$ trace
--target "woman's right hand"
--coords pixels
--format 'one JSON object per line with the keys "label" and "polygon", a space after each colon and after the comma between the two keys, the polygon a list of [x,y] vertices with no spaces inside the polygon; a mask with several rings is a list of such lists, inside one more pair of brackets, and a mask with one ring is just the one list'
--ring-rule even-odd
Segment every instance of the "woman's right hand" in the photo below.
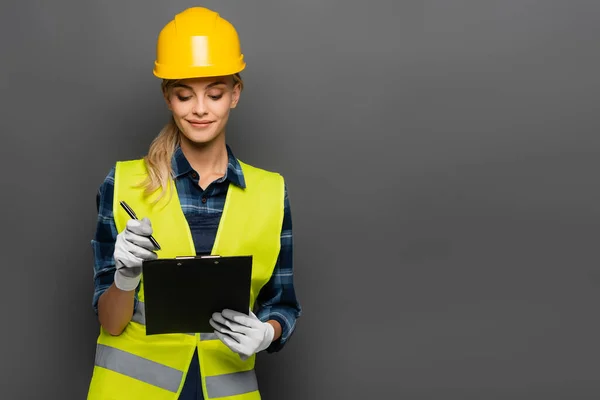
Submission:
{"label": "woman's right hand", "polygon": [[157,258],[156,249],[149,238],[153,232],[149,218],[144,218],[140,220],[131,219],[127,221],[126,227],[122,232],[118,234],[115,245],[114,258],[116,269],[114,277],[114,282],[116,287],[124,291],[130,291],[135,289],[139,283],[141,278],[142,266],[142,261],[152,260]]}

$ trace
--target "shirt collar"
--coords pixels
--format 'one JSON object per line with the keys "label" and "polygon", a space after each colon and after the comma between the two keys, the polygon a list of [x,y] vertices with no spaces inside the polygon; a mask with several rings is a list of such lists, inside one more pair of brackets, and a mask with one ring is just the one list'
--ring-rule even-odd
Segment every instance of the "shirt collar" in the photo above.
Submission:
{"label": "shirt collar", "polygon": [[[228,181],[242,188],[245,188],[245,181],[241,167],[238,160],[234,155],[230,147],[226,145],[228,157],[228,165],[224,176],[217,181],[220,183],[226,181]],[[192,167],[185,156],[180,146],[177,145],[171,161],[172,171],[172,175],[174,179],[178,178],[193,171]]]}

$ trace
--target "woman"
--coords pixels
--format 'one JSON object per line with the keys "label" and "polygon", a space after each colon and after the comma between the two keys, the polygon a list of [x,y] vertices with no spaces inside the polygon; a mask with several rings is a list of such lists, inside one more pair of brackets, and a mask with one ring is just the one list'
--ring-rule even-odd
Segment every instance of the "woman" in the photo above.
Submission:
{"label": "woman", "polygon": [[[224,138],[230,111],[238,104],[243,85],[239,72],[246,68],[236,30],[230,23],[206,8],[194,7],[180,13],[162,29],[158,39],[154,74],[162,80],[162,91],[172,117],[152,143],[144,159],[116,162],[98,192],[98,223],[93,245],[95,256],[95,289],[93,304],[101,325],[88,399],[135,400],[215,399],[260,400],[254,369],[255,355],[261,351],[274,352],[281,349],[294,331],[295,322],[302,312],[293,287],[291,216],[286,187],[281,175],[248,165],[237,159]],[[213,314],[211,324],[216,330],[207,333],[146,336],[144,322],[144,293],[141,267],[142,261],[188,254],[253,255],[251,307],[257,311],[246,315],[227,310]],[[143,220],[132,220],[118,204],[124,199]],[[162,247],[156,250],[149,238],[151,234]]]}

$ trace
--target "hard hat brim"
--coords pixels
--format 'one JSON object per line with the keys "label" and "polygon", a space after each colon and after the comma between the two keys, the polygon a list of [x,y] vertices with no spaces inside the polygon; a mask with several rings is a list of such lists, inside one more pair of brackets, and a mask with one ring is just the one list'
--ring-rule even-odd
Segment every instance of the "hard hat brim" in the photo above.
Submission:
{"label": "hard hat brim", "polygon": [[232,68],[226,69],[221,66],[215,67],[211,66],[189,67],[184,69],[178,68],[170,68],[167,66],[159,64],[155,62],[153,73],[157,78],[164,79],[186,79],[207,77],[226,76],[238,73],[244,70],[246,66],[245,62],[241,60],[240,64]]}

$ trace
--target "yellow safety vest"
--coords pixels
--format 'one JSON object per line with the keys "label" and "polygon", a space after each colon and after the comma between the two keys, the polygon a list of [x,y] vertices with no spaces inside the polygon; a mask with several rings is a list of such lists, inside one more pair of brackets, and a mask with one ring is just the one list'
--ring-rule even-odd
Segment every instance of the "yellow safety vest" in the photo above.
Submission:
{"label": "yellow safety vest", "polygon": [[[132,319],[120,336],[112,336],[101,327],[97,343],[95,363],[87,400],[175,400],[179,397],[194,350],[198,350],[203,392],[206,399],[237,400],[261,400],[254,368],[255,356],[243,361],[212,333],[146,335],[144,321],[144,289],[142,276],[138,296],[139,302]],[[230,183],[212,254],[223,256],[253,255],[253,263],[250,305],[254,306],[257,295],[271,277],[280,249],[280,236],[283,217],[284,183],[281,175],[240,162],[246,183],[245,189]],[[129,217],[119,205],[119,200],[125,200],[135,211],[139,218],[148,217],[152,223],[154,236],[163,248],[156,252],[159,258],[196,255],[191,232],[181,208],[174,182],[170,180],[171,198],[168,192],[155,207],[149,204],[158,191],[147,200],[143,196],[143,189],[133,187],[146,177],[147,172],[144,160],[116,162],[113,210],[117,232],[123,231]]]}

